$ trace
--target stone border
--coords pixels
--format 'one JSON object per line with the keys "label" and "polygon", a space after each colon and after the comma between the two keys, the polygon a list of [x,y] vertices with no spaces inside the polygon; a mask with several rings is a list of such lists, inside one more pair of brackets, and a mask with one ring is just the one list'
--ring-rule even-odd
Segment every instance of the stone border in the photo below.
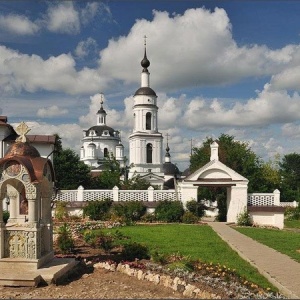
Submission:
{"label": "stone border", "polygon": [[157,285],[161,285],[165,287],[170,288],[180,293],[184,296],[191,298],[214,299],[221,299],[221,297],[215,294],[212,294],[208,292],[200,290],[199,288],[186,282],[178,277],[173,278],[168,275],[162,275],[154,273],[148,270],[143,271],[143,270],[130,267],[128,264],[124,264],[120,263],[117,265],[113,263],[105,262],[99,262],[94,264],[94,268],[100,268],[108,270],[114,272],[119,272],[127,275],[132,277],[136,277],[139,280],[144,280],[155,283]]}

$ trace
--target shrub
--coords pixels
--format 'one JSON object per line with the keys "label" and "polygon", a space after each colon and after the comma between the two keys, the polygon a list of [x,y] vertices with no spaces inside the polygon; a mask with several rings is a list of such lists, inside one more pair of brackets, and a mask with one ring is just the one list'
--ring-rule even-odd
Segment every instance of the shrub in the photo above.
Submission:
{"label": "shrub", "polygon": [[99,232],[96,238],[96,244],[97,244],[99,248],[103,249],[106,253],[108,253],[113,249],[114,245],[114,240],[115,240],[113,236],[109,233],[106,234],[102,232]]}
{"label": "shrub", "polygon": [[55,217],[58,221],[62,221],[69,217],[68,212],[66,206],[67,206],[67,202],[60,201],[56,201],[55,213]]}
{"label": "shrub", "polygon": [[156,221],[156,218],[154,213],[147,213],[145,214],[141,217],[141,221],[148,223],[152,223],[152,222]]}
{"label": "shrub", "polygon": [[84,231],[83,235],[84,241],[92,247],[95,248],[97,244],[97,235],[95,231],[91,230],[88,230]]}
{"label": "shrub", "polygon": [[125,222],[128,223],[134,222],[140,220],[143,215],[144,215],[146,211],[146,207],[142,202],[134,201],[127,201],[129,202],[125,202],[119,203],[113,206],[113,214],[114,214],[119,217],[123,217],[125,218]]}
{"label": "shrub", "polygon": [[199,218],[191,212],[187,211],[189,212],[185,212],[182,218],[182,222],[186,224],[193,224],[198,222]]}
{"label": "shrub", "polygon": [[285,218],[288,220],[299,220],[300,218],[300,205],[297,206],[299,207],[287,207],[285,210]]}
{"label": "shrub", "polygon": [[130,243],[125,244],[121,253],[122,259],[125,260],[129,261],[133,261],[136,259],[148,259],[150,258],[149,251],[148,247],[139,243],[134,242],[130,242]]}
{"label": "shrub", "polygon": [[237,218],[237,225],[242,226],[252,226],[252,223],[251,218],[248,212],[247,213],[247,209],[245,207],[244,212],[240,213]]}
{"label": "shrub", "polygon": [[201,217],[205,216],[204,215],[204,211],[205,207],[204,205],[200,203],[195,200],[191,200],[187,202],[186,205],[187,210],[196,216]]}
{"label": "shrub", "polygon": [[58,233],[57,244],[59,248],[63,254],[72,252],[74,247],[74,240],[72,236],[72,234],[69,227],[65,222],[64,225],[59,227],[58,229]]}
{"label": "shrub", "polygon": [[84,217],[87,216],[92,220],[103,220],[107,219],[108,213],[110,209],[112,204],[112,200],[108,199],[106,199],[102,201],[92,201],[87,204],[83,209],[83,215]]}
{"label": "shrub", "polygon": [[3,222],[6,223],[7,223],[8,220],[10,215],[8,211],[4,210],[6,211],[3,211]]}
{"label": "shrub", "polygon": [[168,258],[167,254],[161,253],[156,250],[151,253],[151,259],[156,263],[160,263],[158,264],[164,265],[168,263]]}
{"label": "shrub", "polygon": [[159,202],[159,203],[156,208],[155,212],[155,216],[158,221],[171,222],[180,222],[182,217],[184,213],[183,204],[179,201],[173,201],[166,200]]}
{"label": "shrub", "polygon": [[227,200],[225,195],[223,194],[219,195],[218,194],[217,201],[217,206],[219,210],[218,214],[216,218],[217,221],[222,222],[226,222],[227,218]]}

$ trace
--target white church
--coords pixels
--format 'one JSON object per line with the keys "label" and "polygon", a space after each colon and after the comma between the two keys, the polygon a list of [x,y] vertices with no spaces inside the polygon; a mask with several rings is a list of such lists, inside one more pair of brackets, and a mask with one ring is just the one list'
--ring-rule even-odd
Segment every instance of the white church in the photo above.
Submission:
{"label": "white church", "polygon": [[[133,103],[132,116],[134,121],[133,130],[129,137],[129,178],[138,175],[152,184],[163,188],[174,187],[174,181],[180,172],[175,164],[171,163],[170,149],[167,142],[165,157],[163,162],[163,137],[158,128],[158,115],[157,96],[154,90],[150,86],[150,74],[148,70],[150,63],[147,57],[145,44],[144,57],[141,62],[142,69],[141,78],[141,85],[135,93],[133,97],[134,101]],[[122,145],[119,131],[107,126],[106,121],[107,114],[103,107],[103,98],[100,107],[96,115],[97,122],[95,126],[83,131],[83,144],[80,151],[80,160],[91,167],[91,172],[98,173],[102,171],[104,167],[104,161],[111,153],[120,164],[121,167],[125,167],[124,146]]]}

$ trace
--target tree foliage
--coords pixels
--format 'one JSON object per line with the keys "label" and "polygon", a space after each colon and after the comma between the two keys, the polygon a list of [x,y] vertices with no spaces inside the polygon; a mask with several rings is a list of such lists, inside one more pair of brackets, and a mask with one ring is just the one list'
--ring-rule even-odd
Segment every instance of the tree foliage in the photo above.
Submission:
{"label": "tree foliage", "polygon": [[58,189],[77,189],[81,185],[86,188],[90,185],[91,180],[90,171],[89,167],[82,162],[77,154],[73,150],[69,149],[63,149],[61,143],[61,138],[56,134],[56,139],[54,157],[54,166],[57,184]]}
{"label": "tree foliage", "polygon": [[280,188],[281,192],[281,199],[284,201],[295,201],[293,200],[300,201],[300,154],[296,153],[291,153],[284,156],[279,164],[281,180],[281,184]]}

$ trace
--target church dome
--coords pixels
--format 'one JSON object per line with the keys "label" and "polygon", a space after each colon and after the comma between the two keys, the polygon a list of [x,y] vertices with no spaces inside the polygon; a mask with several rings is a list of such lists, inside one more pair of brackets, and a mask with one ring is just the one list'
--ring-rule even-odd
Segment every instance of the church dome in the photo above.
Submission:
{"label": "church dome", "polygon": [[177,166],[174,164],[170,162],[165,162],[163,165],[163,171],[165,175],[172,175],[174,176],[176,174],[180,174],[180,172]]}
{"label": "church dome", "polygon": [[16,142],[12,144],[7,151],[4,157],[6,158],[14,156],[25,156],[33,158],[38,157],[40,157],[40,154],[36,148],[31,145],[27,142]]}
{"label": "church dome", "polygon": [[142,87],[140,88],[136,91],[134,96],[138,95],[142,95],[157,96],[155,92],[152,88],[148,87]]}
{"label": "church dome", "polygon": [[95,125],[97,126],[93,126],[86,131],[86,136],[89,136],[91,131],[94,131],[96,134],[96,136],[102,136],[104,132],[105,133],[108,133],[105,135],[109,136],[114,137],[115,135],[116,130],[108,126],[104,125]]}

